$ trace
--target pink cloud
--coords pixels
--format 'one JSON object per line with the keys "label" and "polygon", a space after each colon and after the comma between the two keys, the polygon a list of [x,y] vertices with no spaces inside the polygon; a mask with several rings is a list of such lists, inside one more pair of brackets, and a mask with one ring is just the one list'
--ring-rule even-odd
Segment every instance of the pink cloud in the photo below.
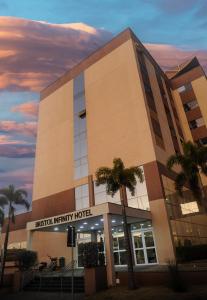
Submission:
{"label": "pink cloud", "polygon": [[4,144],[0,144],[0,157],[13,158],[33,158],[35,153],[35,146],[30,144],[18,144],[6,143]]}
{"label": "pink cloud", "polygon": [[29,101],[13,107],[10,109],[14,112],[17,112],[22,113],[22,114],[36,117],[38,113],[38,103],[37,103],[33,101]]}
{"label": "pink cloud", "polygon": [[165,44],[145,44],[146,47],[155,59],[162,67],[165,70],[167,70],[182,63],[187,60],[192,59],[195,55],[198,58],[205,71],[207,72],[207,50],[193,50],[185,49]]}
{"label": "pink cloud", "polygon": [[7,135],[0,135],[0,145],[9,145],[22,144],[26,144],[28,143],[23,141],[11,139],[11,137]]}
{"label": "pink cloud", "polygon": [[[13,91],[20,91],[27,90],[39,92],[43,88],[63,74],[67,70],[68,70],[102,45],[107,41],[112,38],[112,34],[103,30],[97,29],[82,23],[62,24],[51,24],[46,22],[42,22],[15,18],[11,17],[0,17],[0,69],[4,71],[0,73],[0,89],[5,89]],[[191,57],[196,55],[206,70],[207,68],[207,51],[183,49],[169,45],[151,44],[145,45],[161,66],[165,69],[178,64]]]}
{"label": "pink cloud", "polygon": [[34,136],[36,135],[37,123],[35,122],[27,122],[19,123],[15,121],[0,121],[0,131],[6,133],[16,133],[28,136]]}
{"label": "pink cloud", "polygon": [[61,75],[67,70],[76,64],[111,38],[112,34],[103,30],[94,28],[83,23],[67,24],[51,24],[43,22],[21,19],[10,17],[0,17],[0,69],[4,70],[0,75],[0,89],[5,89],[13,91],[20,90],[29,90],[38,92],[44,87]]}

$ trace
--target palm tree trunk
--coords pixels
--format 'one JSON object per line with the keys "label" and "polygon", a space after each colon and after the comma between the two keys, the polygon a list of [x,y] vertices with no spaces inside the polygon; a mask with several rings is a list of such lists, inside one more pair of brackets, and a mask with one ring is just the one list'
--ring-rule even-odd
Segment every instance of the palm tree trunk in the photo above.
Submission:
{"label": "palm tree trunk", "polygon": [[7,250],[9,237],[10,225],[10,221],[11,209],[10,207],[8,217],[8,221],[7,225],[5,239],[4,244],[3,255],[2,253],[3,259],[2,257],[1,271],[0,286],[3,286],[4,282],[4,274],[6,258],[7,254]]}
{"label": "palm tree trunk", "polygon": [[127,201],[126,189],[123,185],[120,190],[121,201],[122,207],[123,224],[124,234],[125,244],[127,260],[128,272],[128,288],[131,289],[136,289],[137,287],[134,274],[133,265],[132,251],[131,242],[131,232],[129,227],[127,223],[126,208],[125,210]]}

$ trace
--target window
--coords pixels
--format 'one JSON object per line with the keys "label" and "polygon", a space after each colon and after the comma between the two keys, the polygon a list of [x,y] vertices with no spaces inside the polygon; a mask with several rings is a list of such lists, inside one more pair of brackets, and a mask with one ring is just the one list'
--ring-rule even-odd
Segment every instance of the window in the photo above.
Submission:
{"label": "window", "polygon": [[188,83],[182,86],[177,89],[180,94],[184,92],[192,89],[192,87],[191,83]]}
{"label": "window", "polygon": [[75,202],[76,210],[79,210],[89,207],[89,197],[88,184],[84,184],[86,185],[82,185],[75,188]]}
{"label": "window", "polygon": [[148,264],[157,263],[156,252],[155,247],[153,234],[152,230],[146,230],[142,231],[139,231],[135,232],[132,234],[133,238],[134,249],[135,259],[136,264]]}
{"label": "window", "polygon": [[120,199],[120,193],[118,192],[112,197],[106,193],[106,187],[105,185],[101,185],[97,187],[94,182],[94,187],[95,201],[95,205],[97,205],[103,203],[110,202],[114,203],[121,204]]}
{"label": "window", "polygon": [[191,214],[194,213],[199,212],[199,210],[198,205],[196,201],[192,201],[194,202],[183,203],[179,204],[181,205],[181,210],[183,215]]}
{"label": "window", "polygon": [[196,144],[203,145],[207,145],[207,137],[203,138],[202,138],[196,141],[198,143]]}
{"label": "window", "polygon": [[73,116],[74,118],[74,178],[77,179],[81,178],[88,175],[88,164],[87,143],[87,139],[86,116],[85,99],[84,80],[84,76],[82,72],[80,75],[75,78],[74,79],[74,100],[73,98],[74,112]]}
{"label": "window", "polygon": [[119,236],[114,236],[113,238],[113,242],[114,260],[114,264],[117,265],[125,265],[127,264],[126,253],[125,246],[124,235],[122,234]]}
{"label": "window", "polygon": [[199,106],[198,105],[198,104],[196,100],[191,100],[193,101],[188,102],[183,105],[184,107],[185,112],[189,111]]}
{"label": "window", "polygon": [[204,125],[205,125],[204,120],[202,117],[200,118],[199,118],[195,120],[190,121],[189,124],[190,129],[195,129]]}
{"label": "window", "polygon": [[[135,194],[133,197],[128,189],[127,188],[127,192],[128,206],[130,207],[137,208],[145,210],[150,210],[149,203],[149,202],[146,185],[146,181],[144,180],[141,184],[137,178],[137,183],[135,189]],[[142,166],[141,168],[143,169]]]}

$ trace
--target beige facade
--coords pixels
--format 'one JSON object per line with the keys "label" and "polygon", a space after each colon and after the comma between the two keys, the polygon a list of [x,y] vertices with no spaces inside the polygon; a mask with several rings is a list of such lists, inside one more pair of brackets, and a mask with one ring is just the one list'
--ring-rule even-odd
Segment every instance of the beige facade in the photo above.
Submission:
{"label": "beige facade", "polygon": [[[189,126],[189,118],[184,109],[184,103],[178,90],[185,82],[182,76],[181,83],[176,77],[169,79],[140,42],[130,30],[126,30],[71,70],[41,93],[35,163],[33,194],[33,208],[29,219],[24,221],[27,231],[21,227],[20,234],[15,236],[15,228],[10,237],[10,243],[27,239],[27,247],[38,252],[39,260],[46,259],[47,255],[58,257],[64,256],[68,262],[72,258],[66,245],[66,221],[54,225],[54,218],[64,218],[66,214],[82,213],[84,209],[90,209],[90,218],[73,221],[79,233],[90,234],[91,240],[100,236],[104,237],[109,286],[114,284],[114,265],[124,265],[125,260],[121,246],[123,235],[121,219],[120,195],[110,198],[104,189],[97,188],[94,184],[96,170],[102,166],[112,167],[113,158],[120,157],[127,166],[141,166],[146,180],[137,185],[134,198],[128,192],[128,221],[131,225],[134,261],[135,265],[156,264],[164,264],[175,258],[176,243],[171,213],[169,209],[168,195],[173,195],[176,201],[174,187],[175,172],[169,172],[166,167],[167,158],[176,152],[182,152],[182,140],[193,140],[193,134]],[[207,123],[207,114],[205,102],[207,91],[206,78],[197,73],[191,83],[204,119]],[[37,221],[43,224],[50,222],[50,230],[46,224],[42,229],[34,227]],[[176,236],[181,244],[185,243],[185,232]],[[182,203],[176,202],[179,212]],[[201,219],[205,220],[207,215],[203,214]],[[195,222],[199,223],[199,217],[195,217]],[[187,216],[181,215],[182,222]],[[105,211],[106,205],[111,209]],[[78,244],[75,251],[78,255]],[[190,210],[189,215],[196,212]]]}

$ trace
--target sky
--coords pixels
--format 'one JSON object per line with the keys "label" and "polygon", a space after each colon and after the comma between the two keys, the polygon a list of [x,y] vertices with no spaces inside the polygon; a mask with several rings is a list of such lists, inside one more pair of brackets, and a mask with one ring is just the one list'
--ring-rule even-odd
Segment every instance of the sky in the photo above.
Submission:
{"label": "sky", "polygon": [[168,69],[196,55],[207,72],[207,0],[92,0],[24,0],[0,0],[0,187],[4,187],[10,184],[15,184],[17,188],[25,188],[28,192],[30,201],[32,197],[33,170],[35,150],[39,92],[45,87],[81,60],[127,27],[131,27],[137,36],[145,45],[164,70]]}

